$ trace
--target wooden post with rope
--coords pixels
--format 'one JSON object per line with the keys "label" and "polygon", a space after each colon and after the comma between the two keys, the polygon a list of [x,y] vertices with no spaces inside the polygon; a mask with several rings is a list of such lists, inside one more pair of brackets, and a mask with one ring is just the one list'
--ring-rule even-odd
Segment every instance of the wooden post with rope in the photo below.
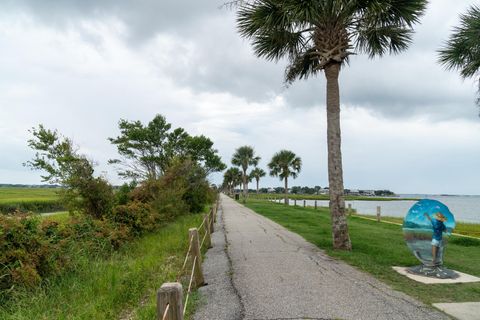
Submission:
{"label": "wooden post with rope", "polygon": [[204,227],[205,231],[206,242],[207,248],[212,248],[211,234],[210,227],[210,216],[207,214],[206,213],[204,220],[205,218],[205,223],[203,227]]}
{"label": "wooden post with rope", "polygon": [[306,200],[303,200],[303,206],[305,209],[306,205]]}
{"label": "wooden post with rope", "polygon": [[209,222],[210,226],[209,227],[210,233],[213,233],[214,231],[214,215],[215,217],[214,207],[212,207],[209,213]]}
{"label": "wooden post with rope", "polygon": [[181,284],[177,282],[172,283],[164,283],[161,287],[157,292],[157,320],[183,320],[183,289]]}
{"label": "wooden post with rope", "polygon": [[317,208],[317,200],[315,200],[315,204],[314,205],[316,211]]}
{"label": "wooden post with rope", "polygon": [[377,218],[377,222],[380,222],[381,220],[381,206],[377,206],[376,214]]}
{"label": "wooden post with rope", "polygon": [[205,283],[203,275],[202,265],[202,261],[200,247],[199,236],[197,228],[192,228],[190,229],[189,230],[189,236],[192,240],[192,247],[190,255],[191,253],[192,260],[196,258],[196,267],[194,271],[194,275],[195,283],[197,287],[201,286]]}

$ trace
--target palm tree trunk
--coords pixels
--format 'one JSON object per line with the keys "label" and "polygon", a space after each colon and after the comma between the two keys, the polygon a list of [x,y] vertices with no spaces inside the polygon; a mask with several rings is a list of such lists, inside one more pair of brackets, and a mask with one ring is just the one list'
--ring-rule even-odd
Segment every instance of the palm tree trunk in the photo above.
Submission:
{"label": "palm tree trunk", "polygon": [[256,193],[259,194],[259,179],[256,179]]}
{"label": "palm tree trunk", "polygon": [[247,197],[247,181],[246,170],[244,170],[243,173],[243,199],[244,197],[243,201],[245,202]]}
{"label": "palm tree trunk", "polygon": [[340,69],[340,63],[332,63],[325,68],[325,74],[327,81],[327,130],[328,152],[328,173],[329,177],[330,209],[332,221],[332,229],[333,249],[351,250],[351,242],[349,236],[345,212],[343,176],[341,148],[340,111],[340,101],[338,80]]}
{"label": "palm tree trunk", "polygon": [[284,180],[285,186],[285,198],[284,202],[286,206],[287,205],[289,204],[288,195],[288,179],[289,178],[285,177],[285,182]]}

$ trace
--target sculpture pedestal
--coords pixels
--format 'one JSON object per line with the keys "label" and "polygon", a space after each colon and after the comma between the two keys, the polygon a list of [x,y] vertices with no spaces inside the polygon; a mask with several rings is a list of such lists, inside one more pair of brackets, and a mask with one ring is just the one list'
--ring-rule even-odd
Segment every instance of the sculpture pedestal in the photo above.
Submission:
{"label": "sculpture pedestal", "polygon": [[455,279],[459,277],[459,274],[452,270],[446,268],[442,266],[432,266],[418,265],[420,266],[416,266],[408,268],[405,270],[409,273],[422,276],[430,277],[440,279]]}
{"label": "sculpture pedestal", "polygon": [[444,284],[463,283],[480,282],[480,278],[475,276],[463,273],[458,271],[453,271],[459,276],[454,279],[442,279],[434,277],[430,277],[422,275],[414,274],[407,271],[408,267],[391,267],[396,271],[401,274],[413,280],[426,284]]}

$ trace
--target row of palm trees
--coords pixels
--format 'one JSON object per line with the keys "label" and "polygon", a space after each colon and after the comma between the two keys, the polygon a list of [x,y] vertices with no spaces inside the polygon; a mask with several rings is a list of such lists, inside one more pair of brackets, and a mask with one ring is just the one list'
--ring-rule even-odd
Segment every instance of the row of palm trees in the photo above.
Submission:
{"label": "row of palm trees", "polygon": [[[289,84],[298,79],[306,79],[317,75],[323,71],[326,79],[327,142],[328,146],[328,168],[333,245],[335,249],[351,250],[351,245],[345,212],[341,143],[340,116],[340,98],[339,75],[341,70],[346,67],[351,55],[365,53],[371,58],[384,56],[386,54],[396,54],[406,50],[412,41],[414,25],[418,23],[427,6],[428,0],[410,0],[406,1],[390,0],[337,0],[315,1],[283,0],[244,0],[231,2],[238,6],[237,17],[237,25],[240,35],[251,40],[255,55],[273,61],[286,60],[285,81]],[[452,36],[440,52],[440,62],[448,68],[460,70],[463,77],[479,76],[480,66],[480,9],[474,5],[461,19],[461,26],[455,29]]]}
{"label": "row of palm trees", "polygon": [[[236,186],[243,185],[243,200],[246,201],[248,194],[248,183],[254,179],[256,180],[256,189],[258,194],[259,188],[259,184],[260,178],[266,176],[266,172],[257,166],[261,158],[256,155],[253,147],[246,145],[236,149],[232,157],[231,163],[235,166],[228,169],[224,174],[223,188],[232,194]],[[285,203],[288,204],[288,177],[296,178],[301,170],[302,162],[301,158],[291,151],[287,150],[281,150],[273,155],[272,159],[268,164],[269,174],[274,177],[278,177],[284,182],[285,190]],[[255,167],[248,174],[247,171],[251,166]]]}

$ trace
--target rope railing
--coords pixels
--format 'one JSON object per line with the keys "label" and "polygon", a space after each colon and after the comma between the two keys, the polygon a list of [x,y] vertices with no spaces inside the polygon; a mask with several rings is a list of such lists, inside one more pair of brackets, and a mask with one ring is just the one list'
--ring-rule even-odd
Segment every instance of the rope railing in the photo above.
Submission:
{"label": "rope railing", "polygon": [[192,286],[194,273],[197,259],[197,257],[195,257],[193,263],[192,271],[191,274],[189,284],[185,301],[183,311],[183,315],[185,315],[187,306],[188,305],[189,297],[191,292],[191,288]]}
{"label": "rope railing", "polygon": [[170,304],[167,304],[165,310],[163,314],[162,320],[166,320],[170,309]]}
{"label": "rope railing", "polygon": [[204,234],[202,241],[201,242],[200,249],[202,249],[205,241],[208,235],[208,232],[205,232],[205,236]]}
{"label": "rope railing", "polygon": [[[164,283],[157,293],[157,320],[182,320],[186,312],[194,282],[196,287],[203,285],[205,282],[203,275],[201,259],[202,249],[207,242],[211,247],[211,238],[207,239],[213,231],[213,223],[218,207],[214,206],[204,217],[198,228],[193,228],[189,229],[189,243],[185,258],[183,262],[182,267],[176,278],[176,282],[172,283]],[[183,291],[181,281],[186,272],[187,264],[193,260],[188,285],[186,292],[185,301],[183,298]],[[200,244],[199,240],[199,236],[202,231],[203,228],[203,236]]]}

